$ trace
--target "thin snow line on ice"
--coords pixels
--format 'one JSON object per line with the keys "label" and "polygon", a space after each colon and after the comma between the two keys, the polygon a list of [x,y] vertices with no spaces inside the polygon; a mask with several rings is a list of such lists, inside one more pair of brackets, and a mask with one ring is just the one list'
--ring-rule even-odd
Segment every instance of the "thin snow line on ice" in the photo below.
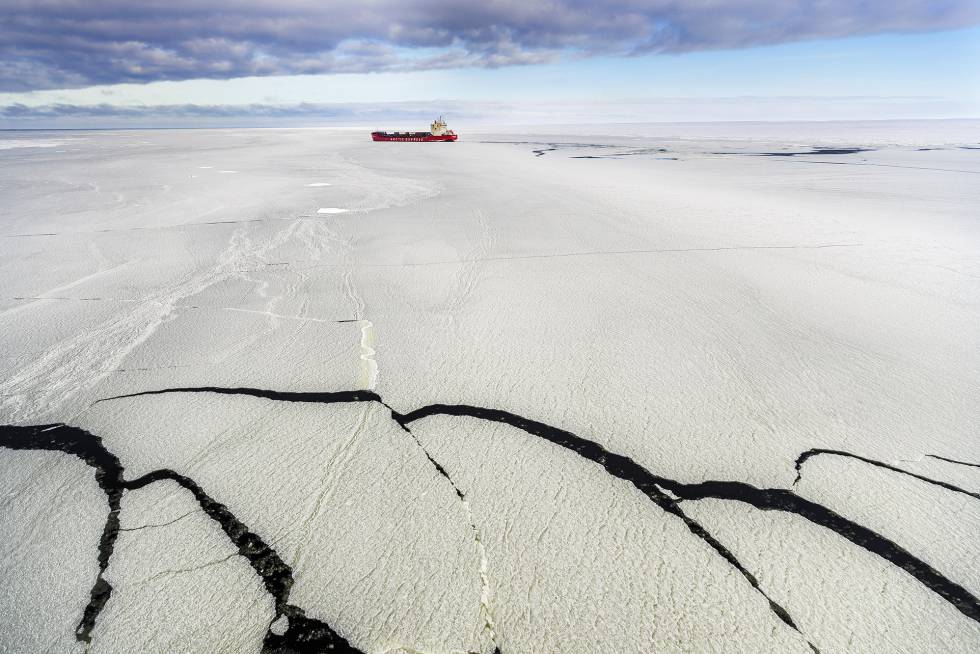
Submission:
{"label": "thin snow line on ice", "polygon": [[823,161],[819,161],[802,159],[789,159],[787,160],[799,163],[821,164],[828,165],[842,165],[863,166],[882,167],[908,169],[941,172],[947,172],[971,174],[980,174],[980,171],[972,170],[950,169],[916,166],[908,166],[893,164],[887,164],[864,162]]}
{"label": "thin snow line on ice", "polygon": [[91,234],[171,229],[194,226],[236,224],[275,221],[288,221],[295,220],[295,218],[264,218],[260,219],[246,219],[211,221],[193,222],[163,225],[157,225],[120,228],[111,228],[92,230],[87,230],[56,232],[46,232],[11,234],[0,235],[3,238],[20,238],[42,236],[78,235]]}
{"label": "thin snow line on ice", "polygon": [[28,304],[21,305],[0,311],[0,315],[14,313],[24,309],[39,301],[49,299],[61,299],[44,297],[48,295],[65,291],[86,283],[122,268],[133,262],[127,261],[116,265],[103,268],[93,273],[84,276],[62,285],[38,293],[34,296],[17,296],[10,299],[17,300],[30,300]]}
{"label": "thin snow line on ice", "polygon": [[172,525],[181,520],[191,515],[201,512],[201,509],[195,509],[169,521],[162,523],[156,523],[127,528],[120,527],[119,532],[129,532],[164,527]]}
{"label": "thin snow line on ice", "polygon": [[238,555],[237,551],[218,559],[201,564],[184,568],[162,570],[145,579],[132,581],[132,583],[142,585],[148,584],[160,578],[183,574],[190,572],[195,572],[227,562],[233,557]]}
{"label": "thin snow line on ice", "polygon": [[179,364],[141,367],[125,368],[117,368],[109,372],[116,373],[141,372],[163,370],[181,369],[207,366],[213,364],[204,363],[199,364]]}
{"label": "thin snow line on ice", "polygon": [[[371,263],[355,264],[353,268],[402,268],[487,262],[595,256],[615,255],[656,254],[766,250],[811,250],[837,248],[862,247],[864,243],[831,243],[811,245],[775,245],[729,246],[694,248],[678,248],[587,251],[541,254],[502,256],[399,263]],[[291,270],[303,270],[313,268],[351,267],[344,264],[315,264],[310,266],[295,267]]]}
{"label": "thin snow line on ice", "polygon": [[374,324],[369,320],[361,320],[360,355],[360,359],[363,364],[363,384],[366,389],[373,390],[376,388],[378,375],[378,366],[375,357],[376,352],[373,347],[375,342],[374,338]]}
{"label": "thin snow line on ice", "polygon": [[[375,335],[373,322],[363,317],[366,312],[365,302],[358,292],[353,279],[353,264],[343,264],[347,269],[343,276],[344,290],[352,306],[352,313],[355,321],[361,323],[361,334],[359,343],[360,353],[359,357],[362,364],[361,384],[368,390],[372,390],[376,387],[379,371],[375,355]],[[339,242],[346,243],[326,227],[329,237]]]}
{"label": "thin snow line on ice", "polygon": [[[318,214],[300,214],[292,217],[271,217],[191,222],[161,225],[155,225],[70,231],[17,233],[11,234],[0,234],[0,238],[19,238],[57,236],[68,235],[66,236],[107,233],[139,231],[177,229],[186,227],[271,222],[289,222],[301,219],[316,219]],[[322,215],[345,213],[362,213],[366,210],[330,208],[330,211],[316,212]]]}
{"label": "thin snow line on ice", "polygon": [[[254,267],[283,242],[293,237],[298,222],[292,221],[288,228],[280,231],[268,242],[253,243],[247,228],[239,227],[231,234],[226,247],[212,267],[195,271],[168,286],[157,290],[153,296],[140,299],[107,316],[101,323],[80,329],[57,342],[37,358],[26,363],[0,382],[1,404],[6,415],[16,417],[18,421],[42,420],[70,398],[95,386],[107,375],[120,368],[128,355],[181,310],[193,307],[186,304],[188,299],[213,286],[237,275],[253,282],[240,269]],[[268,281],[258,280],[258,293],[264,296]],[[274,298],[266,308],[271,310],[275,302]]]}
{"label": "thin snow line on ice", "polygon": [[[636,249],[628,250],[612,250],[588,251],[531,255],[523,255],[501,256],[469,259],[399,264],[391,264],[391,267],[435,265],[453,263],[461,263],[516,260],[558,258],[589,256],[672,253],[733,251],[750,250],[777,250],[820,249],[854,247],[862,246],[862,243],[833,243],[831,244],[803,245],[768,245],[746,246],[729,246],[694,248]],[[373,264],[380,267],[387,264]]]}
{"label": "thin snow line on ice", "polygon": [[[302,532],[295,547],[291,568],[299,568],[304,556],[304,551],[311,538],[310,530],[314,522],[319,516],[325,501],[332,498],[337,489],[335,484],[324,483],[313,502],[312,509],[295,531]],[[362,433],[371,415],[374,405],[369,404],[363,412],[357,425],[340,450],[338,456],[331,463],[340,467],[345,467],[351,455],[352,446]],[[277,542],[282,539],[278,537]]]}
{"label": "thin snow line on ice", "polygon": [[44,301],[48,300],[59,301],[76,301],[80,302],[93,301],[129,303],[135,303],[147,301],[142,299],[126,298],[81,297],[55,296],[48,296],[13,296],[1,298],[0,299],[20,301]]}
{"label": "thin snow line on ice", "polygon": [[270,316],[276,318],[309,322],[330,323],[337,323],[348,322],[344,320],[337,320],[280,314],[268,311],[251,310],[247,309],[232,307],[220,307],[221,310],[238,312]]}

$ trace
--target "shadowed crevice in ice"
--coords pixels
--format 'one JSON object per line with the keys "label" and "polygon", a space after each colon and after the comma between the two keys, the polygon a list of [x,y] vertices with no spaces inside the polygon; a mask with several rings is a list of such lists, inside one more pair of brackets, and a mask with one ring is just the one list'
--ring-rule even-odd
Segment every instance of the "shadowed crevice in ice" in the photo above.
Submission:
{"label": "shadowed crevice in ice", "polygon": [[[755,576],[747,570],[735,556],[699,523],[684,512],[677,501],[666,494],[654,483],[640,485],[633,482],[635,486],[664,511],[680,519],[687,527],[691,533],[702,540],[739,572],[757,592],[764,597],[773,613],[788,626],[802,635],[802,633],[787,611],[770,597],[760,586]],[[462,415],[504,422],[531,434],[572,450],[584,457],[606,467],[604,463],[587,455],[580,450],[566,445],[568,441],[562,438],[549,438],[548,434],[563,434],[580,441],[590,443],[596,447],[602,447],[577,437],[568,432],[505,412],[474,407],[468,407],[440,405],[430,405],[404,415],[392,411],[393,418],[408,431],[408,423],[433,415]],[[452,410],[461,408],[472,409],[474,412],[458,413]],[[633,481],[619,475],[607,468],[608,472],[627,481]],[[811,649],[819,654],[819,650],[811,643],[807,641]]]}
{"label": "shadowed crevice in ice", "polygon": [[852,147],[850,148],[812,148],[807,151],[784,151],[762,152],[716,152],[710,153],[717,155],[765,156],[766,157],[785,157],[823,155],[845,155],[871,151],[874,151],[869,148]]}
{"label": "shadowed crevice in ice", "polygon": [[[628,152],[624,153],[619,153],[607,156],[599,155],[587,155],[571,156],[570,159],[620,159],[625,156],[631,156],[645,154],[647,154],[642,152]],[[653,159],[657,160],[676,161],[680,159],[677,157],[653,157]]]}
{"label": "shadowed crevice in ice", "polygon": [[[572,159],[619,159],[623,157],[636,156],[652,156],[653,159],[660,160],[678,160],[678,157],[670,156],[672,157],[656,156],[671,152],[667,148],[661,147],[636,147],[628,148],[622,145],[619,149],[624,150],[606,155],[579,155],[569,157]],[[606,146],[610,148],[615,146]]]}
{"label": "shadowed crevice in ice", "polygon": [[252,532],[223,505],[212,498],[193,480],[171,470],[157,470],[130,481],[123,480],[124,471],[119,459],[105,448],[100,437],[81,429],[60,424],[23,427],[0,425],[0,447],[17,450],[35,450],[58,451],[75,456],[95,469],[96,481],[108,497],[110,509],[100,542],[98,556],[99,572],[76,632],[77,641],[89,643],[98,617],[111,595],[112,587],[104,578],[119,531],[119,507],[124,491],[139,489],[161,480],[172,480],[190,492],[206,515],[217,523],[262,580],[266,589],[275,601],[275,621],[284,615],[288,620],[288,628],[281,636],[268,630],[264,642],[264,651],[303,654],[326,651],[356,654],[361,653],[325,623],[306,617],[302,609],[287,602],[293,582],[292,569],[258,535]]}
{"label": "shadowed crevice in ice", "polygon": [[945,457],[937,455],[928,454],[929,457],[932,458],[950,463],[965,466],[971,467],[980,468],[980,464],[976,463],[966,462]]}
{"label": "shadowed crevice in ice", "polygon": [[[461,506],[466,516],[468,525],[473,535],[474,543],[480,557],[480,571],[481,591],[480,606],[483,623],[482,630],[488,634],[494,647],[494,654],[501,654],[497,639],[495,621],[489,599],[490,592],[488,571],[489,566],[486,548],[474,518],[466,495],[445,469],[429,452],[418,437],[404,424],[396,420],[403,431],[409,434],[414,442],[437,472],[448,481],[460,501]],[[398,414],[386,404],[381,403],[390,410],[393,417]]]}
{"label": "shadowed crevice in ice", "polygon": [[[432,404],[402,415],[391,408],[393,419],[405,427],[416,420],[435,415],[464,416],[505,423],[570,450],[602,466],[610,474],[631,483],[659,505],[664,501],[657,496],[662,496],[671,501],[675,510],[664,508],[679,517],[677,504],[660,490],[665,488],[681,500],[724,499],[746,503],[762,510],[777,510],[796,514],[813,523],[829,529],[860,547],[898,566],[973,620],[980,622],[980,602],[966,589],[950,580],[897,544],[869,529],[853,522],[819,504],[805,499],[786,489],[760,489],[741,482],[727,481],[709,481],[696,484],[687,484],[653,474],[628,457],[610,452],[597,443],[577,436],[570,432],[505,411],[465,405]],[[339,396],[361,398],[347,401],[382,401],[373,391],[351,391],[335,393],[303,393],[281,392],[256,389],[231,389],[203,387],[198,389],[161,389],[132,395],[159,394],[173,392],[212,392],[247,395],[287,401],[316,402],[316,396],[322,395],[332,402]],[[757,581],[719,542],[704,540],[743,574],[752,585],[758,589]],[[795,628],[793,621],[780,615],[783,620]]]}
{"label": "shadowed crevice in ice", "polygon": [[227,395],[240,395],[286,402],[309,403],[381,402],[380,396],[375,392],[368,390],[324,392],[284,392],[252,388],[240,388],[206,387],[184,387],[144,391],[99,399],[94,404],[114,400],[146,396],[179,393],[211,393]]}
{"label": "shadowed crevice in ice", "polygon": [[[650,499],[667,512],[682,520],[692,534],[699,538],[713,549],[742,575],[756,591],[764,597],[773,613],[786,624],[797,632],[802,633],[785,608],[772,599],[760,586],[756,577],[744,567],[734,554],[723,545],[699,523],[682,511],[677,500],[674,500],[658,489],[654,487],[655,494],[645,493]],[[819,650],[810,641],[806,642],[815,653],[819,654]]]}
{"label": "shadowed crevice in ice", "polygon": [[621,148],[626,147],[609,144],[584,143],[572,142],[551,142],[529,141],[482,141],[479,143],[496,144],[527,145],[531,145],[546,146],[537,149],[533,149],[532,152],[535,157],[539,157],[543,156],[547,153],[556,151],[560,149],[582,149],[591,148],[598,149]]}
{"label": "shadowed crevice in ice", "polygon": [[741,482],[721,481],[708,481],[695,484],[685,484],[675,483],[674,492],[684,500],[721,499],[743,502],[761,510],[774,510],[796,514],[812,523],[828,528],[851,542],[899,567],[951,604],[964,615],[980,623],[980,601],[966,589],[947,578],[932,567],[897,544],[872,530],[847,519],[824,506],[803,498],[786,489],[761,489]]}
{"label": "shadowed crevice in ice", "polygon": [[[440,405],[431,405],[403,415],[384,403],[378,395],[371,391],[351,391],[324,393],[300,392],[284,392],[250,388],[187,387],[149,391],[103,399],[98,402],[122,398],[175,393],[212,393],[249,396],[282,401],[315,403],[324,402],[377,401],[390,410],[393,419],[408,433],[440,475],[447,480],[464,506],[477,543],[481,550],[481,558],[485,558],[485,552],[465,496],[443,466],[433,458],[408,426],[412,421],[440,413],[455,415],[466,415],[492,420],[502,420],[534,435],[541,436],[557,444],[567,447],[561,439],[548,438],[545,434],[550,432],[564,434],[574,439],[600,447],[596,444],[574,436],[567,432],[504,412],[484,408]],[[745,577],[752,587],[765,598],[774,614],[787,625],[799,633],[799,629],[786,610],[766,594],[759,585],[757,580],[737,559],[733,554],[718,541],[701,525],[685,514],[678,505],[677,501],[669,497],[653,484],[638,488],[663,509],[682,520],[691,532],[705,542]],[[488,606],[483,606],[487,613],[486,628],[493,635],[493,623]],[[574,448],[570,448],[586,458],[591,458]],[[464,413],[452,413],[459,409],[470,410]],[[527,429],[528,425],[535,425],[534,429]],[[810,647],[816,651],[811,642]]]}
{"label": "shadowed crevice in ice", "polygon": [[[408,427],[411,423],[435,415],[459,416],[504,423],[569,450],[603,467],[608,474],[632,484],[659,507],[683,521],[689,530],[733,566],[769,603],[771,610],[786,624],[799,632],[790,615],[761,589],[756,579],[727,548],[715,539],[704,527],[683,512],[679,503],[689,500],[720,499],[746,503],[758,509],[791,513],[831,530],[856,545],[896,565],[973,620],[980,623],[980,605],[976,597],[892,541],[786,489],[762,489],[737,481],[680,482],[652,473],[628,457],[611,452],[595,442],[556,427],[501,410],[465,405],[432,404],[404,414],[391,409],[374,391],[284,392],[250,388],[191,387],[145,391],[101,400],[179,393],[208,393],[249,396],[279,401],[312,403],[377,402],[389,408],[393,419],[409,433],[438,472],[447,479],[462,502],[466,498],[446,471],[426,450]],[[206,514],[217,522],[258,574],[276,603],[276,622],[283,615],[289,620],[287,630],[280,636],[270,627],[263,644],[266,652],[358,651],[326,624],[306,617],[303,610],[287,603],[293,573],[273,549],[243,525],[225,506],[210,498],[196,482],[171,470],[158,470],[126,483],[120,462],[103,445],[100,438],[83,430],[58,424],[32,427],[0,427],[0,446],[16,449],[56,450],[73,454],[95,468],[99,484],[110,498],[110,511],[99,552],[100,572],[78,631],[78,639],[87,641],[99,612],[112,591],[103,578],[118,530],[118,506],[122,492],[165,479],[173,480],[191,492]]]}
{"label": "shadowed crevice in ice", "polygon": [[224,505],[210,497],[193,479],[169,469],[160,469],[124,483],[127,490],[136,490],[159,481],[170,480],[190,491],[205,514],[219,525],[229,539],[238,549],[238,554],[246,559],[261,579],[266,590],[275,600],[275,614],[273,623],[284,615],[288,621],[288,627],[282,635],[274,633],[271,628],[267,631],[263,648],[265,652],[300,653],[310,653],[328,651],[352,653],[360,652],[324,622],[306,617],[303,609],[288,603],[289,595],[294,582],[291,569],[271,546],[264,542],[262,538],[250,530]]}
{"label": "shadowed crevice in ice", "polygon": [[763,156],[788,157],[803,155],[844,155],[870,151],[872,149],[864,148],[814,148],[809,151],[791,152],[771,152],[759,153]]}
{"label": "shadowed crevice in ice", "polygon": [[760,489],[745,483],[732,481],[709,481],[693,484],[684,483],[653,474],[628,457],[608,451],[599,444],[575,435],[570,432],[505,411],[465,405],[450,405],[434,404],[394,418],[405,425],[429,416],[440,415],[463,416],[504,423],[554,443],[600,465],[611,475],[629,482],[659,505],[662,487],[682,500],[722,499],[741,502],[762,510],[774,510],[795,514],[813,523],[829,529],[858,546],[894,564],[951,604],[967,617],[980,623],[980,601],[969,592],[894,542],[814,502],[805,499],[786,489]]}
{"label": "shadowed crevice in ice", "polygon": [[[372,391],[304,392],[283,392],[252,388],[188,387],[154,390],[99,399],[96,403],[135,397],[179,393],[212,393],[230,395],[239,395],[280,401],[304,403],[321,403],[377,402],[396,415],[395,411],[381,400],[380,396]],[[447,480],[461,503],[481,557],[481,611],[484,615],[484,628],[490,636],[492,642],[496,646],[496,633],[491,609],[487,601],[486,554],[479,531],[474,521],[466,496],[441,464],[435,460],[414,433],[405,425],[398,422],[400,426],[411,438],[437,472]],[[190,479],[168,470],[160,470],[129,483],[131,487],[136,488],[163,479],[172,479],[191,491],[205,511],[225,528],[225,521],[234,517],[221,504],[215,507],[216,514],[212,515],[204,503],[210,499],[198,493],[203,493]],[[290,617],[290,630],[294,622],[286,608],[300,610],[295,607],[279,607],[279,596],[269,584],[269,580],[263,577],[270,594],[277,598],[277,619],[281,614]],[[267,650],[288,652],[294,650],[275,648],[277,642],[270,643],[270,639],[280,638],[270,631],[267,637]],[[239,543],[235,541],[235,533],[225,529],[227,535],[239,547],[242,554],[246,555]],[[289,568],[276,556],[272,562],[276,568]],[[270,555],[276,554],[269,548]],[[289,576],[289,585],[293,581]]]}
{"label": "shadowed crevice in ice", "polygon": [[976,499],[980,499],[980,494],[965,490],[950,483],[929,478],[891,465],[886,463],[843,451],[826,449],[813,449],[805,451],[796,459],[795,466],[797,475],[793,483],[794,487],[800,482],[802,474],[802,466],[807,460],[820,455],[829,455],[850,458],[878,467],[914,478],[921,481],[955,492],[967,495]]}
{"label": "shadowed crevice in ice", "polygon": [[[465,499],[465,495],[458,486],[442,465],[434,459],[415,434],[405,425],[399,423],[400,427],[408,434],[410,435],[416,445],[422,452],[429,462],[440,475],[446,479],[453,489],[455,493],[461,500]],[[396,413],[392,409],[392,414]]]}
{"label": "shadowed crevice in ice", "polygon": [[122,466],[118,458],[107,450],[99,437],[80,429],[59,424],[33,426],[0,426],[0,446],[14,450],[55,451],[75,456],[94,469],[96,482],[105,494],[109,505],[109,509],[99,543],[98,560],[99,571],[90,593],[90,599],[84,608],[82,618],[76,628],[76,640],[89,644],[96,619],[111,595],[112,587],[104,578],[119,530],[119,510],[124,487]]}

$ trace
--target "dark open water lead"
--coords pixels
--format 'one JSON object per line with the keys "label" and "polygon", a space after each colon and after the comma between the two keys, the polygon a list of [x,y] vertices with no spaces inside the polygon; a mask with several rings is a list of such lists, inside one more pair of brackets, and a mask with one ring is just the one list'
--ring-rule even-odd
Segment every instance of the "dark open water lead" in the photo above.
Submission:
{"label": "dark open water lead", "polygon": [[[899,567],[974,621],[980,622],[980,603],[970,592],[890,540],[786,489],[761,489],[741,482],[715,481],[687,484],[656,475],[627,457],[609,451],[597,443],[567,431],[505,411],[475,406],[432,404],[402,415],[386,405],[395,421],[408,432],[410,423],[435,415],[460,416],[503,423],[571,451],[605,469],[608,474],[632,484],[660,508],[683,521],[689,529],[735,568],[767,601],[776,616],[793,630],[800,631],[786,610],[769,597],[738,559],[702,526],[681,511],[680,504],[685,500],[720,499],[742,502],[762,510],[776,510],[795,514],[836,534]],[[219,524],[226,535],[261,578],[266,589],[275,600],[275,620],[285,616],[289,626],[281,636],[272,631],[271,624],[263,642],[265,653],[361,652],[325,623],[305,616],[304,610],[287,602],[293,582],[292,571],[275,550],[188,477],[171,470],[157,470],[127,482],[119,459],[106,448],[99,436],[61,423],[35,426],[0,426],[0,446],[10,449],[60,451],[77,457],[95,469],[96,481],[106,495],[110,507],[99,546],[99,572],[75,635],[79,641],[90,642],[93,628],[113,589],[104,578],[119,530],[119,508],[123,492],[142,488],[157,481],[171,480],[190,491],[207,516]],[[98,402],[124,398],[175,393],[208,393],[249,396],[277,401],[325,404],[359,402],[384,402],[374,391],[288,392],[249,388],[191,387],[154,390],[109,398]],[[805,460],[821,454],[846,456],[976,498],[974,493],[860,456],[836,450],[808,450],[795,461],[798,477]],[[444,468],[422,448],[431,464],[461,493]]]}

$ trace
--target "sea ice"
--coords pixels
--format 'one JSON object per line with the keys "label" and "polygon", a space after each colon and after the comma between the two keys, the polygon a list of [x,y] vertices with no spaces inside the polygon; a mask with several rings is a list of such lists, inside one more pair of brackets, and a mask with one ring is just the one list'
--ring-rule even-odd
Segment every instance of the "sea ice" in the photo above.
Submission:
{"label": "sea ice", "polygon": [[[0,559],[7,591],[0,603],[0,651],[285,651],[301,642],[348,652],[640,652],[977,651],[980,647],[978,380],[980,376],[980,151],[964,148],[977,123],[598,126],[464,135],[458,143],[379,148],[366,134],[341,130],[153,131],[153,148],[133,147],[110,133],[85,134],[86,150],[55,158],[53,135],[17,135],[0,153]],[[330,186],[331,206],[310,212],[313,187]],[[196,161],[232,162],[249,176],[226,174]]]}

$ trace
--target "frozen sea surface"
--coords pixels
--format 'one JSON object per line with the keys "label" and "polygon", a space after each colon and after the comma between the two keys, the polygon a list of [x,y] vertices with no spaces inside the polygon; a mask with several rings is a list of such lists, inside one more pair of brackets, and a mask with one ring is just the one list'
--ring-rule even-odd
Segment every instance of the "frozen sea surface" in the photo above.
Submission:
{"label": "frozen sea surface", "polygon": [[231,130],[8,133],[0,141],[0,548],[0,652],[728,652],[977,652],[980,648],[980,156],[977,124],[619,127],[473,134],[454,144],[374,143],[357,131]]}

